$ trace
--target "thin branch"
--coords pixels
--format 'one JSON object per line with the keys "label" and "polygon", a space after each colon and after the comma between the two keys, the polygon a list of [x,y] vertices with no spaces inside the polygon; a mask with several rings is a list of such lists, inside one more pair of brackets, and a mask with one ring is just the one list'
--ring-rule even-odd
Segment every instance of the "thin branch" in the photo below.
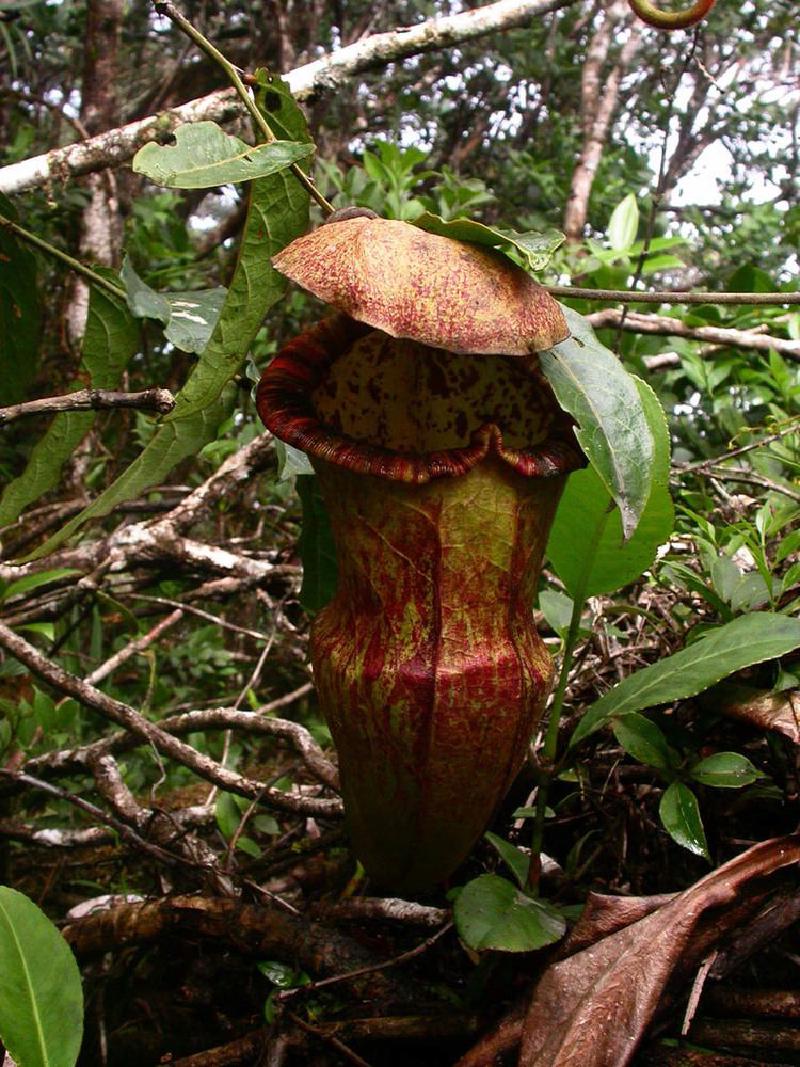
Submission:
{"label": "thin branch", "polygon": [[[302,100],[325,91],[332,93],[359,74],[420,53],[447,48],[484,36],[530,25],[536,19],[572,4],[577,0],[498,0],[493,3],[452,16],[430,19],[411,27],[372,35],[289,72],[285,76],[295,97]],[[9,194],[47,185],[53,179],[63,180],[127,162],[143,144],[161,138],[183,123],[209,120],[224,122],[241,115],[244,109],[233,89],[226,89],[189,102],[176,108],[106,132],[81,143],[68,146],[0,168],[0,191]]]}
{"label": "thin branch", "polygon": [[800,503],[800,493],[769,478],[756,474],[751,471],[711,464],[705,467],[698,468],[695,473],[702,477],[723,481],[739,482],[756,486],[785,496]]}
{"label": "thin branch", "polygon": [[672,317],[629,312],[626,316],[620,309],[608,308],[585,316],[595,329],[615,327],[622,330],[639,334],[680,337],[701,341],[720,346],[727,346],[766,352],[773,350],[795,361],[800,362],[800,341],[774,337],[767,334],[721,327],[689,327],[680,320]]}
{"label": "thin branch", "polygon": [[774,293],[675,291],[641,291],[598,289],[556,285],[544,286],[552,295],[596,301],[660,304],[691,304],[777,306],[800,304],[800,292]]}
{"label": "thin branch", "polygon": [[14,233],[22,241],[56,259],[73,271],[85,278],[89,282],[106,290],[110,294],[120,299],[124,300],[126,296],[125,290],[118,286],[76,259],[4,216],[0,213],[0,225]]}
{"label": "thin branch", "polygon": [[754,450],[777,442],[786,436],[800,431],[800,416],[791,420],[788,425],[773,433],[763,438],[738,447],[718,456],[703,460],[690,464],[676,465],[673,469],[680,474],[684,474],[721,464],[729,460]]}
{"label": "thin branch", "polygon": [[[276,141],[276,136],[245,86],[235,66],[198,30],[177,9],[169,0],[156,0],[155,8],[158,13],[168,18],[177,26],[207,55],[222,68],[252,119],[258,131],[263,135],[265,142],[270,143]],[[333,213],[333,207],[319,191],[311,179],[295,161],[289,168],[294,176],[326,214]]]}
{"label": "thin branch", "polygon": [[97,389],[83,389],[67,394],[24,402],[0,409],[0,427],[20,417],[45,413],[50,414],[58,412],[125,408],[151,412],[161,415],[167,414],[175,408],[175,398],[169,390],[157,386],[138,392],[125,392]]}
{"label": "thin branch", "polygon": [[85,680],[92,685],[96,685],[107,677],[121,665],[133,656],[146,650],[149,646],[160,638],[164,632],[179,622],[183,617],[183,609],[177,608],[167,616],[162,619],[146,633],[135,639],[116,652],[87,676]]}
{"label": "thin branch", "polygon": [[80,703],[116,723],[153,746],[160,753],[191,769],[194,773],[225,790],[251,799],[257,796],[273,806],[296,814],[329,817],[339,816],[342,810],[341,801],[291,794],[262,784],[235,773],[171,735],[125,703],[108,696],[49,660],[32,645],[0,622],[0,645],[36,675],[60,692],[72,697]]}

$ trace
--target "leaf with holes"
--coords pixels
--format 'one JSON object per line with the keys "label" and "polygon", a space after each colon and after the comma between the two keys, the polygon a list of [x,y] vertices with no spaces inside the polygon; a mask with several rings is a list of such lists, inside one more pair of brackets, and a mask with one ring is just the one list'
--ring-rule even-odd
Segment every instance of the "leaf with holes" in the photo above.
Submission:
{"label": "leaf with holes", "polygon": [[237,137],[227,134],[214,122],[204,121],[180,126],[175,129],[175,145],[161,145],[151,142],[139,149],[132,162],[132,169],[160,185],[172,188],[193,189],[205,188],[268,177],[313,154],[314,148],[311,143],[278,140],[255,147],[248,145]]}

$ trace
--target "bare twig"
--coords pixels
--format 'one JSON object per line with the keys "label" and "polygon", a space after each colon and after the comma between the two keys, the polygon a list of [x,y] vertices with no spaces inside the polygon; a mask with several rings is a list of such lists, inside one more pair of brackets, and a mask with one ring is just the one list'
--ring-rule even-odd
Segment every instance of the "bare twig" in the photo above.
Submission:
{"label": "bare twig", "polygon": [[765,437],[730,450],[716,457],[703,460],[690,464],[676,465],[675,470],[682,474],[689,473],[720,464],[759,448],[775,443],[784,437],[793,433],[800,433],[800,418],[793,418],[788,425]]}
{"label": "bare twig", "polygon": [[[707,342],[711,344],[766,352],[773,350],[795,361],[800,362],[800,342],[771,336],[763,333],[711,326],[689,327],[680,320],[672,317],[656,315],[646,315],[630,312],[625,316],[623,311],[615,308],[608,308],[588,315],[587,319],[596,329],[614,327],[633,333],[664,336],[675,336]],[[711,303],[717,302],[714,297],[727,294],[709,294]]]}
{"label": "bare twig", "polygon": [[110,657],[87,676],[85,680],[92,685],[96,685],[107,677],[121,665],[133,656],[145,650],[156,641],[170,628],[179,622],[183,617],[183,611],[177,607],[172,613],[161,620],[145,634],[132,641]]}
{"label": "bare twig", "polygon": [[[73,257],[67,254],[8,218],[0,214],[0,226],[15,234],[20,240],[59,261],[71,270],[79,274],[92,284],[97,286],[119,299],[125,300],[125,290]],[[87,142],[81,142],[77,147]]]}
{"label": "bare twig", "polygon": [[661,291],[639,291],[583,288],[571,286],[552,285],[544,287],[553,295],[588,300],[616,302],[681,305],[686,304],[777,306],[800,304],[800,292],[777,292],[763,293],[741,292]]}
{"label": "bare twig", "polygon": [[98,410],[103,409],[133,409],[163,415],[172,411],[175,405],[175,398],[169,390],[157,386],[138,392],[129,393],[117,391],[96,389],[84,389],[62,395],[23,402],[0,409],[0,426],[27,415],[48,414],[67,411]]}
{"label": "bare twig", "polygon": [[351,971],[322,979],[278,993],[277,1000],[283,1002],[299,994],[304,994],[317,991],[321,988],[362,977],[366,975],[393,968],[418,957],[423,954],[452,929],[453,925],[452,921],[448,921],[435,933],[413,948],[390,959]]}

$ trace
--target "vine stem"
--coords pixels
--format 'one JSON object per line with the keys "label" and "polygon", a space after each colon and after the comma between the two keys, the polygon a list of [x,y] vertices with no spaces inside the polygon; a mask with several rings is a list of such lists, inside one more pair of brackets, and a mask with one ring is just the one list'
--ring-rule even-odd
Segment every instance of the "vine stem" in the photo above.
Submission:
{"label": "vine stem", "polygon": [[71,270],[81,275],[88,281],[120,299],[126,300],[126,291],[78,260],[4,216],[0,213],[0,225],[12,232],[24,242],[58,260]]}
{"label": "vine stem", "polygon": [[583,288],[570,286],[552,285],[543,287],[553,295],[593,300],[614,301],[626,303],[677,304],[754,305],[759,306],[800,304],[800,292],[780,293],[707,292],[689,291],[685,292],[665,291],[638,291]]}
{"label": "vine stem", "polygon": [[570,671],[572,667],[574,650],[578,640],[581,618],[587,597],[586,592],[599,541],[615,506],[611,503],[596,526],[575,586],[572,611],[568,630],[564,643],[560,673],[539,758],[542,774],[538,787],[531,839],[531,856],[528,874],[528,889],[534,893],[538,893],[545,819],[550,785],[553,779],[556,763],[559,727]]}
{"label": "vine stem", "polygon": [[[201,50],[222,68],[266,143],[274,142],[277,138],[246,87],[237,69],[174,5],[170,0],[156,0],[155,10],[178,26]],[[292,163],[289,169],[319,206],[325,214],[331,214],[334,208],[319,191],[313,181],[297,163]]]}

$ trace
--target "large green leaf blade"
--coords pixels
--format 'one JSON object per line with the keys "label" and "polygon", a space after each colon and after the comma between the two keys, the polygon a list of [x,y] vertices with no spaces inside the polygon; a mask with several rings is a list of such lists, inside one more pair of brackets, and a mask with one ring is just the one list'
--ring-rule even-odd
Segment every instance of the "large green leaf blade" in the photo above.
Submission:
{"label": "large green leaf blade", "polygon": [[[56,415],[33,449],[23,473],[6,486],[0,498],[0,527],[13,523],[22,511],[41,496],[59,484],[62,468],[94,424],[95,412],[65,412]],[[139,330],[125,303],[98,286],[92,286],[86,325],[82,345],[82,366],[94,388],[112,389],[117,386],[126,366],[139,347]],[[84,388],[87,382],[73,382],[74,389]],[[116,273],[104,271],[108,278],[118,281]]]}
{"label": "large green leaf blade", "polygon": [[635,378],[627,372],[616,357],[598,341],[591,327],[582,316],[569,307],[561,305],[573,336],[540,355],[540,365],[562,408],[574,417],[578,425],[576,435],[585,453],[619,507],[625,540],[632,536],[641,518],[651,492],[655,460],[655,444],[644,403]]}
{"label": "large green leaf blade", "polygon": [[800,620],[766,612],[757,612],[736,619],[711,631],[688,647],[630,675],[592,705],[577,727],[570,743],[575,745],[611,720],[657,705],[695,696],[734,672],[789,653],[800,646]]}
{"label": "large green leaf blade", "polygon": [[18,1067],[74,1067],[81,1045],[83,1025],[83,1001],[80,974],[75,958],[62,936],[40,909],[23,894],[7,887],[0,887],[0,1038]]}
{"label": "large green leaf blade", "polygon": [[[88,521],[103,516],[164,478],[177,464],[211,441],[230,409],[229,382],[240,369],[266,313],[284,294],[287,281],[271,267],[270,258],[307,229],[309,198],[303,186],[286,170],[252,182],[249,205],[236,268],[222,309],[211,336],[193,372],[177,396],[174,411],[164,419],[145,449],[108,489],[39,548],[32,559],[51,552]],[[285,83],[275,78],[270,83],[271,117],[296,138],[309,137],[304,117]]]}
{"label": "large green leaf blade", "polygon": [[136,154],[132,162],[133,169],[158,184],[173,188],[196,189],[265,178],[311,155],[315,149],[311,143],[278,140],[255,147],[248,145],[237,137],[227,134],[214,122],[204,121],[180,126],[175,129],[175,145],[161,145],[151,142],[143,146]]}
{"label": "large green leaf blade", "polygon": [[694,794],[684,783],[675,781],[671,784],[662,796],[659,807],[659,815],[665,828],[676,843],[697,855],[710,859],[707,842],[697,800]]}
{"label": "large green leaf blade", "polygon": [[632,582],[652,565],[659,546],[668,540],[673,528],[674,510],[668,487],[670,455],[670,441],[663,409],[652,389],[640,379],[634,379],[654,443],[654,453],[650,494],[635,531],[629,539],[625,541],[620,512],[612,507],[611,494],[595,469],[588,467],[571,475],[567,482],[548,541],[547,556],[571,596],[591,596],[613,592]]}
{"label": "large green leaf blade", "polygon": [[[0,407],[21,401],[35,376],[41,329],[41,317],[37,292],[36,261],[32,252],[18,241],[12,233],[0,224]],[[9,200],[0,194],[0,214],[16,222],[16,212]]]}
{"label": "large green leaf blade", "polygon": [[489,949],[508,952],[529,952],[560,940],[565,930],[565,920],[555,909],[543,901],[529,897],[504,878],[486,873],[469,882],[459,894],[454,906],[454,921],[460,937],[471,947],[479,951]]}

